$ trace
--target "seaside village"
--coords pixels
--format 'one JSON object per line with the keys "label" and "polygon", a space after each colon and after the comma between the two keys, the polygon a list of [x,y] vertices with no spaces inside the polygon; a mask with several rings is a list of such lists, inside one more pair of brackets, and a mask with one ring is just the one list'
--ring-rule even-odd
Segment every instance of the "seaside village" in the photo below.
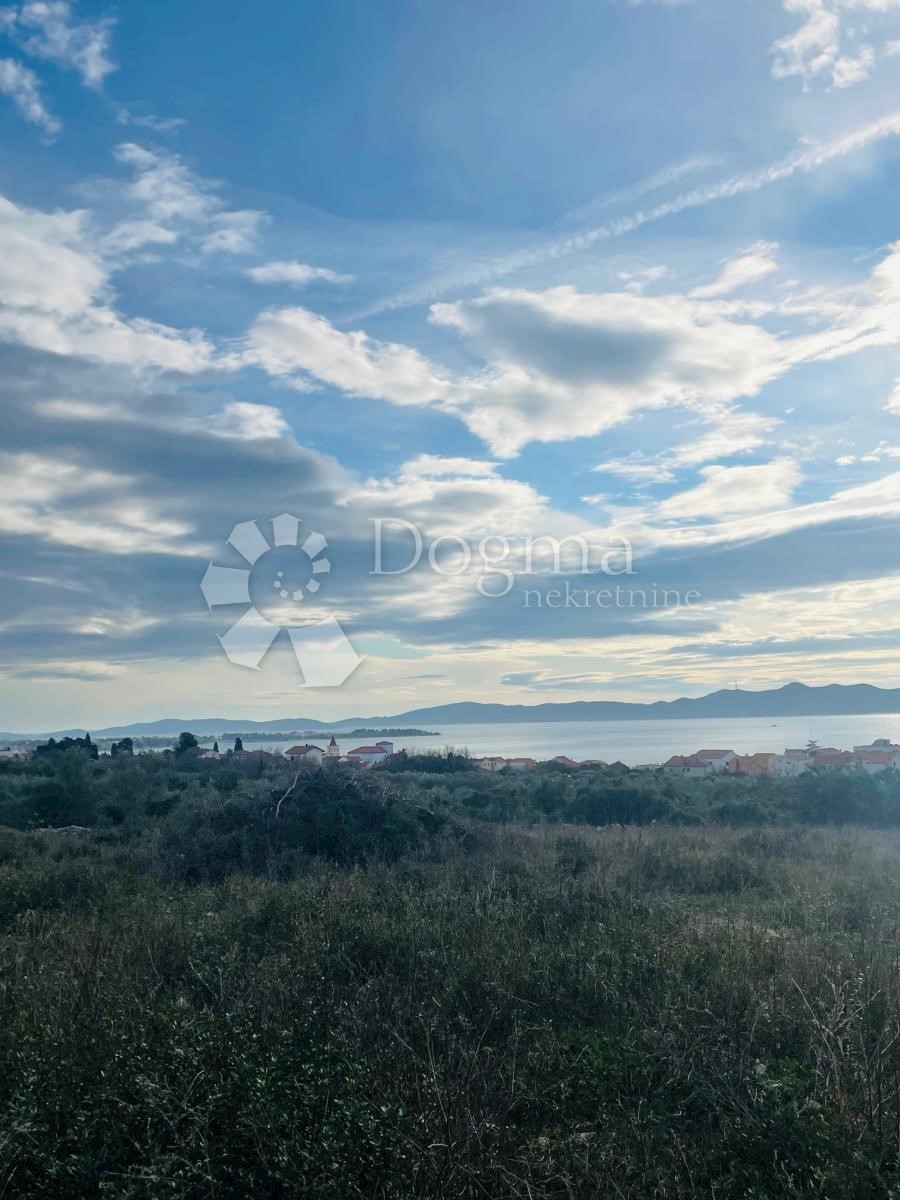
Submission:
{"label": "seaside village", "polygon": [[[785,749],[782,753],[764,752],[742,755],[728,749],[702,749],[686,755],[673,755],[663,763],[649,762],[638,764],[629,769],[652,771],[683,777],[703,777],[722,772],[745,776],[792,777],[815,768],[856,768],[874,774],[887,769],[900,769],[900,746],[885,738],[878,738],[869,744],[856,746],[851,750],[823,747],[811,740],[805,748]],[[217,740],[212,748],[199,746],[191,753],[212,761],[229,757],[248,762],[285,759],[299,766],[322,767],[341,764],[369,767],[383,763],[395,754],[394,743],[387,739],[342,752],[333,734],[326,747],[307,743],[295,745],[286,750],[244,749],[239,737],[235,748],[220,752]],[[595,759],[576,760],[566,755],[558,755],[545,761],[530,757],[485,756],[472,758],[472,765],[489,772],[529,770],[541,765],[553,764],[568,769],[611,766],[627,770],[626,764]],[[0,746],[0,761],[24,761],[32,757],[35,743],[22,742]]]}
{"label": "seaside village", "polygon": [[[872,774],[889,768],[900,769],[900,746],[885,738],[880,738],[867,745],[855,746],[851,752],[830,747],[819,747],[814,741],[801,749],[785,749],[783,753],[765,752],[743,755],[724,749],[702,749],[687,755],[674,755],[662,764],[649,762],[636,765],[635,769],[662,771],[667,774],[690,777],[701,777],[721,772],[752,776],[793,777],[809,769],[828,767],[860,768]],[[532,758],[483,757],[474,761],[486,771],[513,770],[527,770],[539,764]],[[563,754],[547,761],[569,768],[611,765],[596,759],[577,761]]]}

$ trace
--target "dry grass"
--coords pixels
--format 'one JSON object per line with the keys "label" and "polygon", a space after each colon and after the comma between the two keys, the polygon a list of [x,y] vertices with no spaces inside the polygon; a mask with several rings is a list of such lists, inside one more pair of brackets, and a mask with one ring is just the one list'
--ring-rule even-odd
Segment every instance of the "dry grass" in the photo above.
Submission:
{"label": "dry grass", "polygon": [[888,1197],[900,1195],[900,835],[806,829],[758,832],[498,827],[475,849],[435,862],[410,856],[390,866],[343,870],[315,864],[293,881],[234,876],[215,887],[168,887],[131,869],[116,850],[21,834],[7,844],[0,882],[0,1198],[91,1197],[244,1200],[266,1197],[349,1197],[638,1198]]}

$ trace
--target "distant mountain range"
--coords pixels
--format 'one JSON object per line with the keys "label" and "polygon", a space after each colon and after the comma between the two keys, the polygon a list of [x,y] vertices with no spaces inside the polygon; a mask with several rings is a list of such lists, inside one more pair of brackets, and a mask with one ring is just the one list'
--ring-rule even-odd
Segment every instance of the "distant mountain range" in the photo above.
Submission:
{"label": "distant mountain range", "polygon": [[[323,721],[303,716],[262,721],[218,718],[171,718],[90,730],[93,737],[152,736],[175,736],[184,729],[204,736],[232,733],[322,731],[345,731],[362,727],[377,728],[465,724],[494,724],[518,722],[612,721],[616,720],[750,718],[797,716],[852,715],[900,712],[900,689],[884,689],[865,684],[812,687],[794,682],[777,689],[762,691],[720,690],[703,697],[641,703],[609,701],[583,701],[529,705],[508,705],[500,703],[461,702],[406,711],[392,716],[353,717],[340,721]],[[0,732],[0,741],[50,735]],[[53,731],[56,738],[84,733],[84,729]]]}

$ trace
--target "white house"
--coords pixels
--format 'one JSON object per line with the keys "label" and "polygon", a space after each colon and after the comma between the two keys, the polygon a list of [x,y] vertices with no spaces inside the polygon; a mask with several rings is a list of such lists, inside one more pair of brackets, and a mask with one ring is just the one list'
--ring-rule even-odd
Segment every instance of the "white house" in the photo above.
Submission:
{"label": "white house", "polygon": [[728,769],[729,763],[736,758],[734,750],[707,749],[697,751],[693,757],[699,758],[708,763],[713,771],[724,771]]}
{"label": "white house", "polygon": [[0,760],[5,761],[24,761],[31,757],[31,753],[26,747],[21,744],[12,744],[0,749]]}
{"label": "white house", "polygon": [[773,765],[773,774],[778,777],[794,777],[802,773],[810,767],[810,757],[805,749],[785,749],[784,753],[776,756]]}
{"label": "white house", "polygon": [[389,741],[380,741],[372,745],[359,747],[347,753],[347,760],[361,765],[374,765],[382,762],[394,753],[393,743]]}
{"label": "white house", "polygon": [[285,755],[292,763],[300,765],[323,766],[326,754],[322,748],[315,745],[305,744],[295,746],[285,751]]}
{"label": "white house", "polygon": [[854,752],[853,759],[854,764],[870,774],[876,774],[893,766],[893,752],[889,749],[866,749]]}
{"label": "white house", "polygon": [[493,772],[503,769],[507,764],[507,760],[499,756],[489,756],[477,759],[476,761],[479,768],[486,771]]}
{"label": "white house", "polygon": [[710,762],[696,754],[687,756],[674,755],[663,764],[663,770],[670,774],[692,777],[701,777],[711,774],[714,769]]}

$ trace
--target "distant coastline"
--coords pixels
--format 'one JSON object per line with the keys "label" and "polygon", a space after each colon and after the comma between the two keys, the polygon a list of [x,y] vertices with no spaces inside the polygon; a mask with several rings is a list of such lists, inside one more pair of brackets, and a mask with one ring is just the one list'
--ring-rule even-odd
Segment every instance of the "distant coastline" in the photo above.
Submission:
{"label": "distant coastline", "polygon": [[[187,729],[203,740],[240,736],[250,739],[305,737],[317,739],[335,737],[441,736],[432,726],[585,721],[644,721],[680,719],[718,719],[885,715],[900,713],[900,689],[886,689],[867,684],[810,686],[796,682],[771,690],[722,689],[702,697],[646,702],[595,700],[544,703],[532,705],[463,701],[386,716],[355,717],[325,722],[309,717],[292,717],[258,721],[245,718],[168,718],[89,730],[94,738],[176,737]],[[29,733],[0,732],[0,739],[15,740],[83,735],[85,726],[70,729]]]}

